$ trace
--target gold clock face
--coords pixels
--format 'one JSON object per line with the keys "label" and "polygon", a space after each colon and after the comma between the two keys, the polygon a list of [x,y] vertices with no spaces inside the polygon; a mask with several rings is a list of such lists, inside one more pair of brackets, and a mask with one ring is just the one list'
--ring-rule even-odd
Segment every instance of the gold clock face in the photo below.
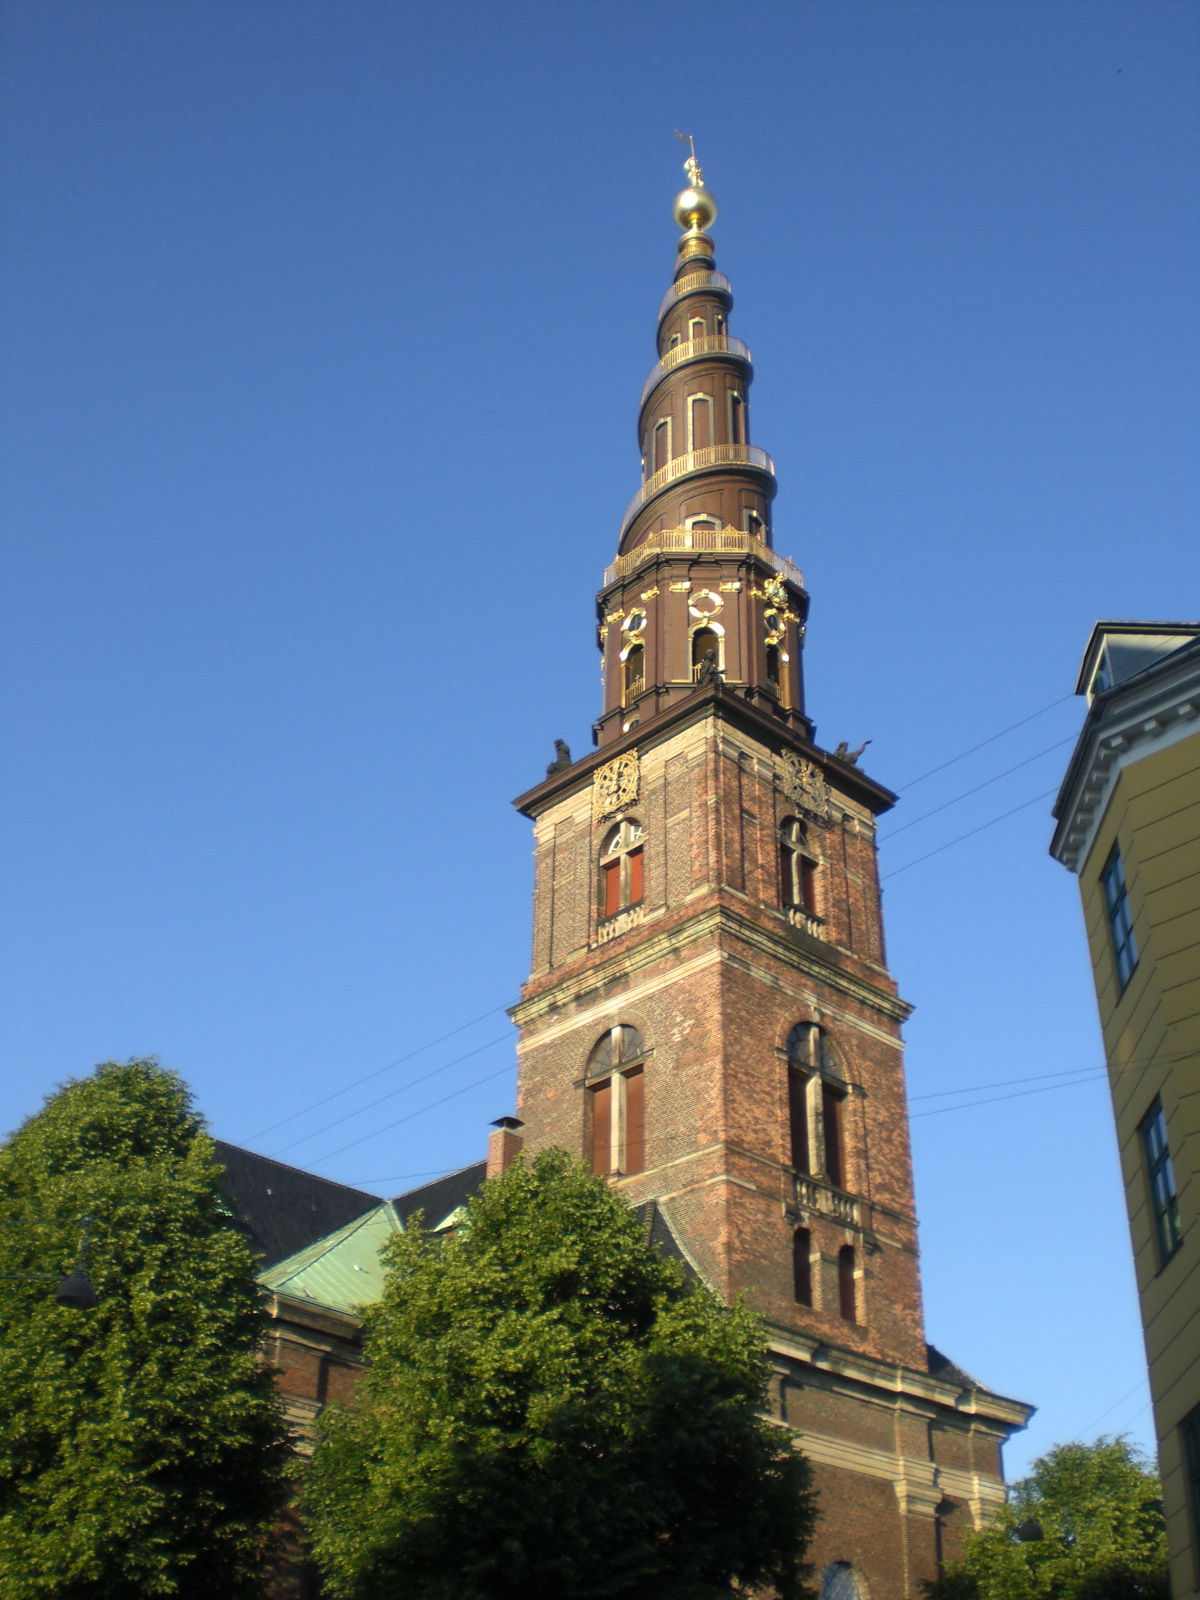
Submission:
{"label": "gold clock face", "polygon": [[616,758],[603,766],[595,774],[594,802],[596,816],[605,816],[616,812],[637,799],[639,787],[639,762],[636,753],[630,753]]}

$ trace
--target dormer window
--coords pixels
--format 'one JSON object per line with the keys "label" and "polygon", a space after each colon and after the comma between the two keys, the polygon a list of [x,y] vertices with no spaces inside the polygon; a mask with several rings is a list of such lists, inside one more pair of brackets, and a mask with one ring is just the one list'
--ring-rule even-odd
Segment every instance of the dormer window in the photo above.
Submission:
{"label": "dormer window", "polygon": [[1093,697],[1110,689],[1113,683],[1111,668],[1107,652],[1102,653],[1090,686],[1089,694]]}

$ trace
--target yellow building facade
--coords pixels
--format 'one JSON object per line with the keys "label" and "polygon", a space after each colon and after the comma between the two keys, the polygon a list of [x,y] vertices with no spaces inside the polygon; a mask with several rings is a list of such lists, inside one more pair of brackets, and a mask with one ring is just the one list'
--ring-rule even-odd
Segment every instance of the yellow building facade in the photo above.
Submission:
{"label": "yellow building facade", "polygon": [[1088,699],[1088,713],[1055,806],[1056,828],[1050,852],[1078,877],[1106,1054],[1146,1346],[1162,1477],[1174,1600],[1200,1596],[1200,952],[1200,624],[1099,622],[1087,646],[1076,690]]}

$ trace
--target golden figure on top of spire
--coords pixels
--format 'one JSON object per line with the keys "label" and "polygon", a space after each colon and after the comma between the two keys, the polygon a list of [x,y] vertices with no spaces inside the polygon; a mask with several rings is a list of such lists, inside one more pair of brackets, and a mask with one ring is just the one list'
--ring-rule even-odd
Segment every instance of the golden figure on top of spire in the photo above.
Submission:
{"label": "golden figure on top of spire", "polygon": [[690,233],[699,233],[712,224],[717,215],[717,205],[711,194],[705,187],[702,170],[696,156],[693,135],[676,130],[676,137],[689,145],[690,154],[683,166],[690,185],[678,195],[674,203],[674,215],[680,226]]}
{"label": "golden figure on top of spire", "polygon": [[688,178],[690,186],[697,188],[703,188],[703,174],[696,155],[694,138],[691,134],[675,130],[676,137],[689,145],[690,154],[684,165],[684,171]]}

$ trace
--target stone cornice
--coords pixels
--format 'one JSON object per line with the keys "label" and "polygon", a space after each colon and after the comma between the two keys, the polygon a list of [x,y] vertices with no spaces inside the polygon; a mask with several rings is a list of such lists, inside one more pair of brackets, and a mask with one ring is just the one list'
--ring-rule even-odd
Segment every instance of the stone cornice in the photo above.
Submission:
{"label": "stone cornice", "polygon": [[641,755],[691,723],[711,715],[727,719],[753,734],[771,751],[795,750],[819,766],[837,788],[851,795],[877,816],[891,809],[897,796],[856,768],[799,736],[747,701],[739,692],[719,682],[697,686],[690,695],[612,742],[588,753],[566,768],[549,773],[546,778],[516,798],[512,804],[524,815],[535,819],[551,805],[589,785],[596,768],[629,751],[637,750]]}
{"label": "stone cornice", "polygon": [[1053,809],[1057,824],[1049,852],[1070,870],[1077,873],[1089,853],[1122,769],[1200,732],[1200,643],[1177,650],[1135,677],[1095,697],[1083,727]]}
{"label": "stone cornice", "polygon": [[606,991],[617,977],[625,977],[666,958],[675,957],[698,940],[730,938],[780,962],[896,1022],[903,1022],[912,1012],[908,1003],[845,972],[835,963],[820,959],[787,937],[775,935],[729,907],[719,905],[708,908],[685,921],[639,941],[633,949],[617,951],[601,960],[589,959],[581,969],[551,984],[541,993],[510,1007],[509,1015],[519,1028],[595,991]]}
{"label": "stone cornice", "polygon": [[767,1341],[772,1352],[860,1388],[873,1391],[881,1401],[906,1403],[923,1413],[932,1408],[964,1415],[1005,1434],[1024,1427],[1036,1408],[973,1385],[952,1384],[916,1370],[878,1360],[830,1344],[815,1337],[802,1336],[767,1323]]}

